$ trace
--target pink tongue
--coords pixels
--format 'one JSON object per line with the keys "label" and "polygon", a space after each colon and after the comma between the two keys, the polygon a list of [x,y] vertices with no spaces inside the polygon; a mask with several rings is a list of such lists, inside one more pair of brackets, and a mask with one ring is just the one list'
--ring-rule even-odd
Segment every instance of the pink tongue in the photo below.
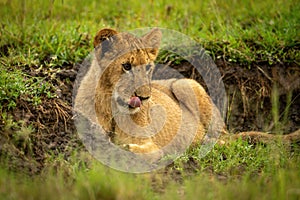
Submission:
{"label": "pink tongue", "polygon": [[140,101],[139,97],[133,96],[135,97],[131,97],[128,103],[130,106],[134,108],[142,106],[141,105],[141,99]]}

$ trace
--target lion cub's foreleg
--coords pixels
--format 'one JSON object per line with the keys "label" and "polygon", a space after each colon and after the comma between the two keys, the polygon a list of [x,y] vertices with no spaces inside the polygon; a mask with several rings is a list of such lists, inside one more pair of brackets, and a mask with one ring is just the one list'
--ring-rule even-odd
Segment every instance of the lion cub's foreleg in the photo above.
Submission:
{"label": "lion cub's foreleg", "polygon": [[126,149],[127,149],[132,152],[139,154],[143,154],[143,157],[149,161],[151,162],[155,162],[162,158],[164,155],[163,151],[150,139],[149,140],[149,141],[142,144],[130,144],[124,145]]}
{"label": "lion cub's foreleg", "polygon": [[159,150],[159,148],[155,143],[154,144],[152,140],[149,140],[149,141],[142,144],[129,144],[125,145],[126,149],[127,147],[129,151],[137,153],[146,153],[155,151]]}

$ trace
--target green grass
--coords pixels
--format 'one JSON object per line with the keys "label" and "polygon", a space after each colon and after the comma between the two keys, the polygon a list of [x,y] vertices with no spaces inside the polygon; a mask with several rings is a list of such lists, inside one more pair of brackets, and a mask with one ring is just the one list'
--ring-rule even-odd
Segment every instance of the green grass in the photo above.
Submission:
{"label": "green grass", "polygon": [[[298,165],[300,157],[299,152],[297,154],[286,151],[284,147],[277,142],[272,145],[266,146],[259,145],[255,147],[243,141],[236,141],[228,146],[218,146],[205,157],[196,161],[198,166],[196,171],[190,172],[178,170],[179,166],[187,163],[184,156],[178,159],[174,166],[168,169],[166,174],[160,171],[149,174],[129,174],[116,171],[98,163],[87,154],[75,155],[67,161],[60,156],[53,161],[49,160],[48,165],[40,175],[31,177],[25,176],[21,173],[12,173],[2,168],[0,171],[0,193],[1,199],[200,199],[276,199],[296,199],[300,194],[300,170]],[[193,155],[195,152],[189,152]],[[89,163],[87,166],[83,163]]]}
{"label": "green grass", "polygon": [[[0,132],[0,145],[5,140],[12,146],[2,146],[0,156],[6,148],[15,147],[14,153],[23,158],[25,150],[30,152],[32,145],[31,137],[27,136],[37,131],[27,122],[15,121],[9,113],[13,113],[20,98],[31,106],[39,106],[43,99],[55,98],[57,84],[53,84],[56,80],[55,74],[83,60],[92,50],[92,38],[99,29],[109,27],[122,31],[143,27],[156,26],[182,32],[202,44],[214,59],[221,59],[229,63],[238,63],[242,67],[250,67],[257,64],[273,66],[279,63],[300,65],[299,41],[300,4],[296,1],[277,0],[255,1],[251,0],[237,1],[214,0],[190,1],[161,0],[157,1],[125,1],[37,0],[0,0]],[[289,152],[279,142],[266,146],[259,145],[254,146],[241,141],[237,141],[225,146],[216,146],[205,158],[199,158],[197,149],[190,150],[180,158],[164,174],[160,171],[153,174],[134,175],[117,172],[102,165],[87,156],[80,156],[81,152],[74,148],[74,157],[65,158],[65,155],[49,154],[42,171],[37,175],[29,176],[21,171],[14,172],[6,165],[5,158],[1,158],[0,177],[0,199],[200,199],[296,199],[300,197],[300,187],[299,148]],[[287,122],[288,108],[281,116],[278,110],[278,98],[274,91],[272,98],[273,107],[272,116],[277,130]],[[291,102],[291,96],[287,96],[287,103]],[[162,54],[162,57],[174,57]]]}
{"label": "green grass", "polygon": [[24,100],[33,104],[33,105],[37,105],[41,103],[41,96],[45,96],[49,98],[55,97],[53,95],[53,86],[42,78],[38,77],[33,77],[29,75],[23,74],[20,70],[12,68],[11,69],[0,66],[0,91],[1,89],[0,98],[0,102],[3,102],[0,106],[0,110],[7,108],[9,110],[15,108],[17,100],[22,96]]}
{"label": "green grass", "polygon": [[86,171],[82,170],[76,174],[76,179],[74,180],[69,176],[66,178],[62,173],[55,174],[51,172],[32,178],[23,176],[19,174],[8,174],[8,172],[3,170],[0,171],[1,177],[0,183],[1,189],[0,193],[1,195],[0,199],[144,199],[148,196],[153,198],[154,194],[150,189],[149,182],[147,183],[143,182],[141,178],[135,177],[133,175],[121,174],[99,165],[95,165],[92,170]]}
{"label": "green grass", "polygon": [[230,2],[224,0],[214,1],[179,1],[149,1],[145,2],[127,1],[104,1],[98,2],[90,0],[84,1],[57,0],[47,1],[10,1],[0,0],[1,36],[0,46],[7,45],[9,58],[4,64],[9,65],[20,65],[24,64],[54,66],[74,63],[83,59],[91,49],[89,41],[95,35],[96,31],[104,27],[110,27],[123,31],[143,27],[156,26],[176,30],[186,34],[198,41],[216,58],[224,59],[230,62],[236,62],[247,65],[257,62],[265,62],[271,64],[285,62],[295,62],[299,64],[299,37],[300,5],[295,1],[253,1],[249,0]]}

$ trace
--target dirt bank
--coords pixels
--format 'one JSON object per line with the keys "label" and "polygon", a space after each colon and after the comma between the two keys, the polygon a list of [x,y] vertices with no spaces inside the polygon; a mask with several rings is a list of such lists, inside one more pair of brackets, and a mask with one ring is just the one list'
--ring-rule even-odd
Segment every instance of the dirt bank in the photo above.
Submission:
{"label": "dirt bank", "polygon": [[[37,173],[43,168],[49,157],[49,151],[52,154],[62,154],[67,158],[71,153],[73,149],[84,149],[77,135],[72,119],[72,97],[73,85],[80,65],[73,66],[68,66],[58,67],[50,73],[42,70],[37,72],[34,68],[25,67],[24,72],[32,76],[45,77],[47,81],[51,82],[56,89],[57,98],[48,99],[47,97],[42,98],[44,102],[37,106],[32,105],[21,97],[17,102],[17,106],[14,110],[9,112],[15,122],[22,120],[18,127],[8,126],[4,122],[3,116],[1,114],[0,126],[3,136],[0,141],[1,156],[13,169],[23,168],[31,174]],[[228,63],[217,59],[216,64],[221,73],[227,94],[228,102],[226,120],[228,128],[231,132],[250,131],[248,130],[289,133],[300,128],[300,67],[295,64],[278,64],[273,66],[265,65],[257,65],[253,64],[250,69],[247,67],[242,67],[237,64]],[[179,70],[184,76],[193,78],[203,83],[200,75],[194,70],[191,64],[183,61],[179,64],[169,63],[173,68]],[[20,131],[20,127],[26,128],[29,124],[33,127],[26,137],[15,138],[16,131]],[[279,115],[278,123],[274,123],[274,102],[279,101],[278,111]]]}

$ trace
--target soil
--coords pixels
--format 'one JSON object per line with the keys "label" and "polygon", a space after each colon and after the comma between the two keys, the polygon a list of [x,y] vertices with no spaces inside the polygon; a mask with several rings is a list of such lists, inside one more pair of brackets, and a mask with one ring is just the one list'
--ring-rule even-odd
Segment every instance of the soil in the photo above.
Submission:
{"label": "soil", "polygon": [[[278,64],[273,66],[265,65],[257,65],[253,64],[250,69],[236,64],[229,63],[223,60],[217,60],[216,64],[221,73],[225,87],[228,99],[227,114],[225,119],[228,129],[232,132],[251,131],[249,130],[261,131],[290,133],[300,128],[300,67],[296,64]],[[42,70],[38,72],[36,69],[27,67],[23,71],[33,76],[46,77],[46,80],[52,83],[56,89],[57,98],[50,98],[44,97],[42,104],[35,106],[29,103],[21,97],[17,102],[17,106],[14,110],[10,112],[15,122],[22,120],[21,127],[32,126],[34,130],[30,133],[28,137],[19,138],[15,138],[16,127],[7,127],[4,123],[1,115],[0,126],[0,130],[3,130],[4,137],[0,138],[0,157],[5,158],[5,162],[9,162],[9,167],[15,169],[23,169],[30,174],[34,174],[38,173],[43,169],[49,158],[50,153],[55,155],[62,154],[67,160],[73,149],[84,149],[84,148],[76,133],[75,127],[72,118],[72,98],[73,86],[80,65],[58,67],[50,73]],[[200,75],[195,70],[190,63],[183,61],[179,64],[170,63],[170,66],[179,71],[186,77],[190,77],[204,84]],[[280,130],[273,124],[272,111],[272,95],[275,89],[278,93],[280,119],[281,123]],[[285,109],[288,117],[285,121],[282,118]],[[286,98],[289,94],[291,101]]]}
{"label": "soil", "polygon": [[[216,64],[220,73],[225,87],[227,98],[227,104],[225,120],[227,125],[228,130],[232,133],[247,131],[261,131],[265,132],[287,134],[295,131],[300,128],[300,116],[299,112],[300,108],[300,67],[295,64],[277,64],[272,66],[268,65],[259,65],[253,64],[250,68],[241,66],[237,64],[228,63],[223,60],[217,60]],[[175,68],[182,70],[185,76],[196,80],[205,86],[205,83],[200,76],[189,63],[183,63],[183,65],[175,66]],[[280,127],[275,127],[272,111],[276,107],[273,105],[276,98],[278,99],[279,104],[278,108]],[[284,121],[284,112],[287,112],[287,119]],[[287,100],[289,95],[291,100]]]}

